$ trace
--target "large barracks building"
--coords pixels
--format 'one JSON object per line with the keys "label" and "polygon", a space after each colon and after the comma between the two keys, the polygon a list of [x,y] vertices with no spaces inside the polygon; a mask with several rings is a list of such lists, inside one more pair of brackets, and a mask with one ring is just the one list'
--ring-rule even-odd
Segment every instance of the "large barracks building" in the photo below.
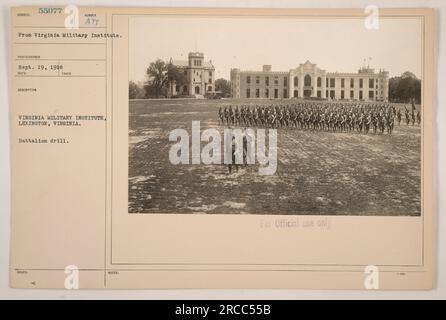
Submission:
{"label": "large barracks building", "polygon": [[328,72],[319,68],[316,64],[307,61],[303,64],[300,64],[298,67],[287,72],[279,71],[273,71],[270,65],[264,65],[262,71],[242,71],[239,69],[231,69],[231,89],[233,98],[265,98],[269,99],[280,98],[312,98],[346,100],[377,101],[387,101],[388,97],[388,90],[389,76],[387,71],[381,70],[377,72],[369,67],[363,67],[359,69],[357,73],[336,73]]}

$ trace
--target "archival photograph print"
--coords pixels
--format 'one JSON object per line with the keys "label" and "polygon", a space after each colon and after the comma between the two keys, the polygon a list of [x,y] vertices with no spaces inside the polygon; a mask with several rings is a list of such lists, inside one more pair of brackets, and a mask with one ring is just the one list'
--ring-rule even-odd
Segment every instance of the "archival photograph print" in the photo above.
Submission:
{"label": "archival photograph print", "polygon": [[368,19],[364,18],[256,17],[143,16],[129,18],[128,191],[128,213],[133,214],[230,214],[388,216],[421,216],[421,144],[423,120],[422,86],[423,72],[423,39],[422,20],[416,17]]}

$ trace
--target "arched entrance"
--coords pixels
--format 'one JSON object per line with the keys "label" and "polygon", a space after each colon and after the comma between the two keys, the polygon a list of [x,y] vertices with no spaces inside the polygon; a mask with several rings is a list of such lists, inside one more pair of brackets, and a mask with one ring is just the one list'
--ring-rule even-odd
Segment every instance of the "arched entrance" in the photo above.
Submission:
{"label": "arched entrance", "polygon": [[304,88],[303,93],[304,97],[311,97],[312,91],[312,83],[311,76],[307,74],[304,78]]}
{"label": "arched entrance", "polygon": [[195,94],[200,94],[200,88],[201,87],[197,86],[195,88]]}
{"label": "arched entrance", "polygon": [[311,89],[304,89],[304,97],[306,98],[311,97],[312,91]]}

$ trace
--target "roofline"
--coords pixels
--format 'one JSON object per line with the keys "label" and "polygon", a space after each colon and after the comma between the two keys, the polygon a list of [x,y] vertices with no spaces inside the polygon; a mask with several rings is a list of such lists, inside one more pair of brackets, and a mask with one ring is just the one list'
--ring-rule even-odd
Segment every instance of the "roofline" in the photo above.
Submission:
{"label": "roofline", "polygon": [[[242,74],[246,74],[248,73],[256,75],[266,75],[271,74],[269,75],[276,74],[284,75],[287,74],[292,74],[292,71],[266,71],[244,70],[240,70],[237,68],[232,68],[230,72],[234,72]],[[353,73],[331,72],[327,72],[326,70],[318,69],[320,70],[324,72],[325,72],[326,76],[360,76],[384,76],[389,73],[385,72],[377,73],[378,72],[372,73]],[[296,69],[291,69],[294,70]]]}

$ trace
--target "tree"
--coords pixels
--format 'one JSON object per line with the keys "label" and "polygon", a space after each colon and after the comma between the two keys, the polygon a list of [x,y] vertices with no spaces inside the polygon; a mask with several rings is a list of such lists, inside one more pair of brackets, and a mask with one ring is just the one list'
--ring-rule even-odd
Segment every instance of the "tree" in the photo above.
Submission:
{"label": "tree", "polygon": [[145,97],[145,91],[143,87],[140,83],[136,83],[132,81],[130,81],[129,84],[129,99],[140,99]]}
{"label": "tree", "polygon": [[220,79],[215,80],[215,87],[216,91],[221,91],[225,97],[229,97],[231,94],[231,85],[229,81],[223,78],[218,78]]}
{"label": "tree", "polygon": [[187,83],[187,77],[183,71],[183,70],[179,68],[170,62],[167,63],[160,59],[150,63],[146,73],[147,75],[147,81],[144,87],[145,91],[145,97],[147,98],[154,97],[158,98],[161,96],[167,96],[173,92],[173,86],[177,85],[181,86]]}
{"label": "tree", "polygon": [[136,99],[137,94],[138,90],[136,83],[135,83],[132,81],[130,81],[129,84],[129,99]]}
{"label": "tree", "polygon": [[158,59],[154,62],[151,62],[148,68],[146,73],[147,77],[147,82],[145,87],[146,91],[146,96],[152,96],[152,94],[157,98],[159,98],[168,83],[168,67],[166,63],[160,59]]}
{"label": "tree", "polygon": [[406,71],[402,75],[397,77],[393,77],[389,79],[389,100],[395,102],[401,102],[405,103],[410,102],[413,98],[416,103],[421,103],[421,80],[416,77],[412,72]]}
{"label": "tree", "polygon": [[409,71],[405,71],[401,76],[401,78],[412,78],[416,79],[416,78],[415,74]]}
{"label": "tree", "polygon": [[144,98],[149,99],[154,98],[167,97],[168,95],[168,90],[167,85],[163,86],[161,89],[157,89],[153,84],[149,83],[147,83],[143,88],[144,94]]}

